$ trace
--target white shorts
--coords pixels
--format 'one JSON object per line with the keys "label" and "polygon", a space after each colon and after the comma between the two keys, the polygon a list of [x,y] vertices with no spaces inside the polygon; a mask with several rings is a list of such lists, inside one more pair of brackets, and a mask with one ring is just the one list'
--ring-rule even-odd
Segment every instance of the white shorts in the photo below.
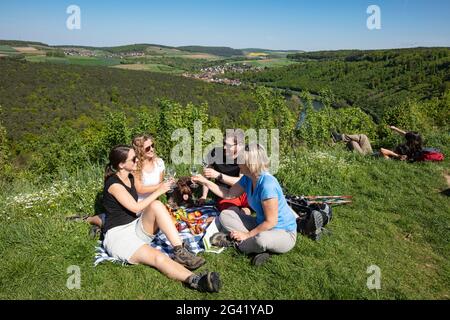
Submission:
{"label": "white shorts", "polygon": [[141,217],[132,222],[126,225],[116,227],[109,230],[106,234],[103,242],[103,246],[110,256],[121,261],[131,264],[129,260],[139,248],[146,244],[150,245],[155,236],[147,233],[143,228]]}

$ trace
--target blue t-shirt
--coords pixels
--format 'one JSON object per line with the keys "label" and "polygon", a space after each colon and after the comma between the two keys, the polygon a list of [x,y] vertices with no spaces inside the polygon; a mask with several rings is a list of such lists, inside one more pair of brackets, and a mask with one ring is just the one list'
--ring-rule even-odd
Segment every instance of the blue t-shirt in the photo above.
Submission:
{"label": "blue t-shirt", "polygon": [[265,221],[265,215],[262,205],[262,201],[274,198],[278,198],[278,220],[277,225],[272,229],[280,229],[288,231],[295,231],[297,228],[296,219],[292,211],[288,205],[282,191],[281,187],[276,178],[265,171],[259,178],[257,182],[256,187],[252,193],[252,180],[248,177],[244,175],[239,181],[239,185],[244,189],[247,195],[249,204],[256,213],[256,220],[258,225]]}

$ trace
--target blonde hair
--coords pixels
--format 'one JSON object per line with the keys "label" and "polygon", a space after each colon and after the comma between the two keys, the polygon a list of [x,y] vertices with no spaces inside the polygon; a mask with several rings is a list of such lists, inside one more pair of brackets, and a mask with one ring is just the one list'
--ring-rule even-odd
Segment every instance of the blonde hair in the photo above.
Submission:
{"label": "blonde hair", "polygon": [[[144,161],[148,159],[145,157],[146,153],[144,149],[144,143],[149,140],[153,143],[155,143],[155,141],[151,135],[148,135],[145,134],[138,136],[133,139],[132,144],[136,154],[138,160],[136,174],[137,172],[139,177],[140,177],[142,173],[144,162]],[[154,156],[152,160],[155,164],[158,159],[159,159],[156,153],[155,148],[154,151]]]}
{"label": "blonde hair", "polygon": [[245,146],[244,155],[243,159],[245,164],[248,168],[251,173],[255,176],[259,176],[263,173],[268,171],[270,161],[268,157],[267,153],[265,149],[261,144],[253,143]]}

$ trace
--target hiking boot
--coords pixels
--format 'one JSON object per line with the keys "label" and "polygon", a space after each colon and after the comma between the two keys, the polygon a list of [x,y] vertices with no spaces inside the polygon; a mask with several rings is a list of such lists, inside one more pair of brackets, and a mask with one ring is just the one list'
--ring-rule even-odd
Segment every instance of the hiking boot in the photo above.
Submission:
{"label": "hiking boot", "polygon": [[234,247],[234,241],[231,240],[227,234],[221,232],[213,234],[210,239],[210,243],[214,246],[221,248],[232,247]]}
{"label": "hiking boot", "polygon": [[251,261],[252,265],[257,266],[257,267],[262,265],[265,263],[270,259],[271,255],[267,252],[263,252],[263,253],[256,254],[252,259]]}
{"label": "hiking boot", "polygon": [[334,143],[338,142],[343,140],[342,134],[336,133],[338,132],[333,131],[332,133],[331,131],[332,138]]}
{"label": "hiking boot", "polygon": [[216,272],[205,272],[197,275],[195,274],[189,277],[186,282],[192,288],[201,292],[218,293],[221,287],[221,282],[219,274]]}
{"label": "hiking boot", "polygon": [[188,251],[183,242],[183,245],[181,246],[174,247],[174,255],[173,260],[179,263],[185,267],[190,270],[195,270],[199,268],[205,264],[207,262],[201,257],[197,256],[194,254]]}
{"label": "hiking boot", "polygon": [[321,236],[321,233],[323,229],[323,225],[324,223],[322,214],[318,211],[317,210],[313,210],[311,214],[311,218],[308,222],[308,224],[307,228],[314,231],[310,235],[313,240],[319,240]]}
{"label": "hiking boot", "polygon": [[96,225],[92,225],[89,232],[89,236],[91,239],[95,239],[101,235],[101,228]]}

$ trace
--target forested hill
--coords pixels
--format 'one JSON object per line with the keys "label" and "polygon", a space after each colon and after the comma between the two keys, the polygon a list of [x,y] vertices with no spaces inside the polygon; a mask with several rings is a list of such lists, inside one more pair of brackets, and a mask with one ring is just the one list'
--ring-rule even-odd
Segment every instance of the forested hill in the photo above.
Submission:
{"label": "forested hill", "polygon": [[243,54],[245,53],[241,50],[227,47],[217,47],[195,46],[183,46],[181,47],[177,47],[177,49],[190,52],[201,53],[206,53],[224,57],[241,56],[245,55]]}
{"label": "forested hill", "polygon": [[38,135],[47,128],[56,127],[66,121],[97,119],[104,116],[105,112],[113,110],[123,110],[131,115],[141,108],[157,108],[157,99],[170,99],[185,104],[192,102],[196,104],[207,102],[209,106],[209,113],[224,123],[235,121],[243,109],[250,108],[255,105],[250,92],[239,88],[207,83],[182,77],[159,73],[139,72],[100,67],[35,63],[0,59],[0,104],[3,110],[3,122],[10,137],[15,140],[25,133]]}
{"label": "forested hill", "polygon": [[308,52],[289,55],[290,58],[301,63],[286,66],[282,68],[270,69],[260,72],[248,73],[235,76],[247,81],[282,88],[294,90],[305,90],[317,94],[328,88],[334,94],[333,101],[336,106],[351,105],[357,106],[375,115],[381,115],[385,109],[410,99],[426,100],[441,97],[450,87],[450,48],[416,48],[414,49],[405,49],[362,51],[353,50]]}

